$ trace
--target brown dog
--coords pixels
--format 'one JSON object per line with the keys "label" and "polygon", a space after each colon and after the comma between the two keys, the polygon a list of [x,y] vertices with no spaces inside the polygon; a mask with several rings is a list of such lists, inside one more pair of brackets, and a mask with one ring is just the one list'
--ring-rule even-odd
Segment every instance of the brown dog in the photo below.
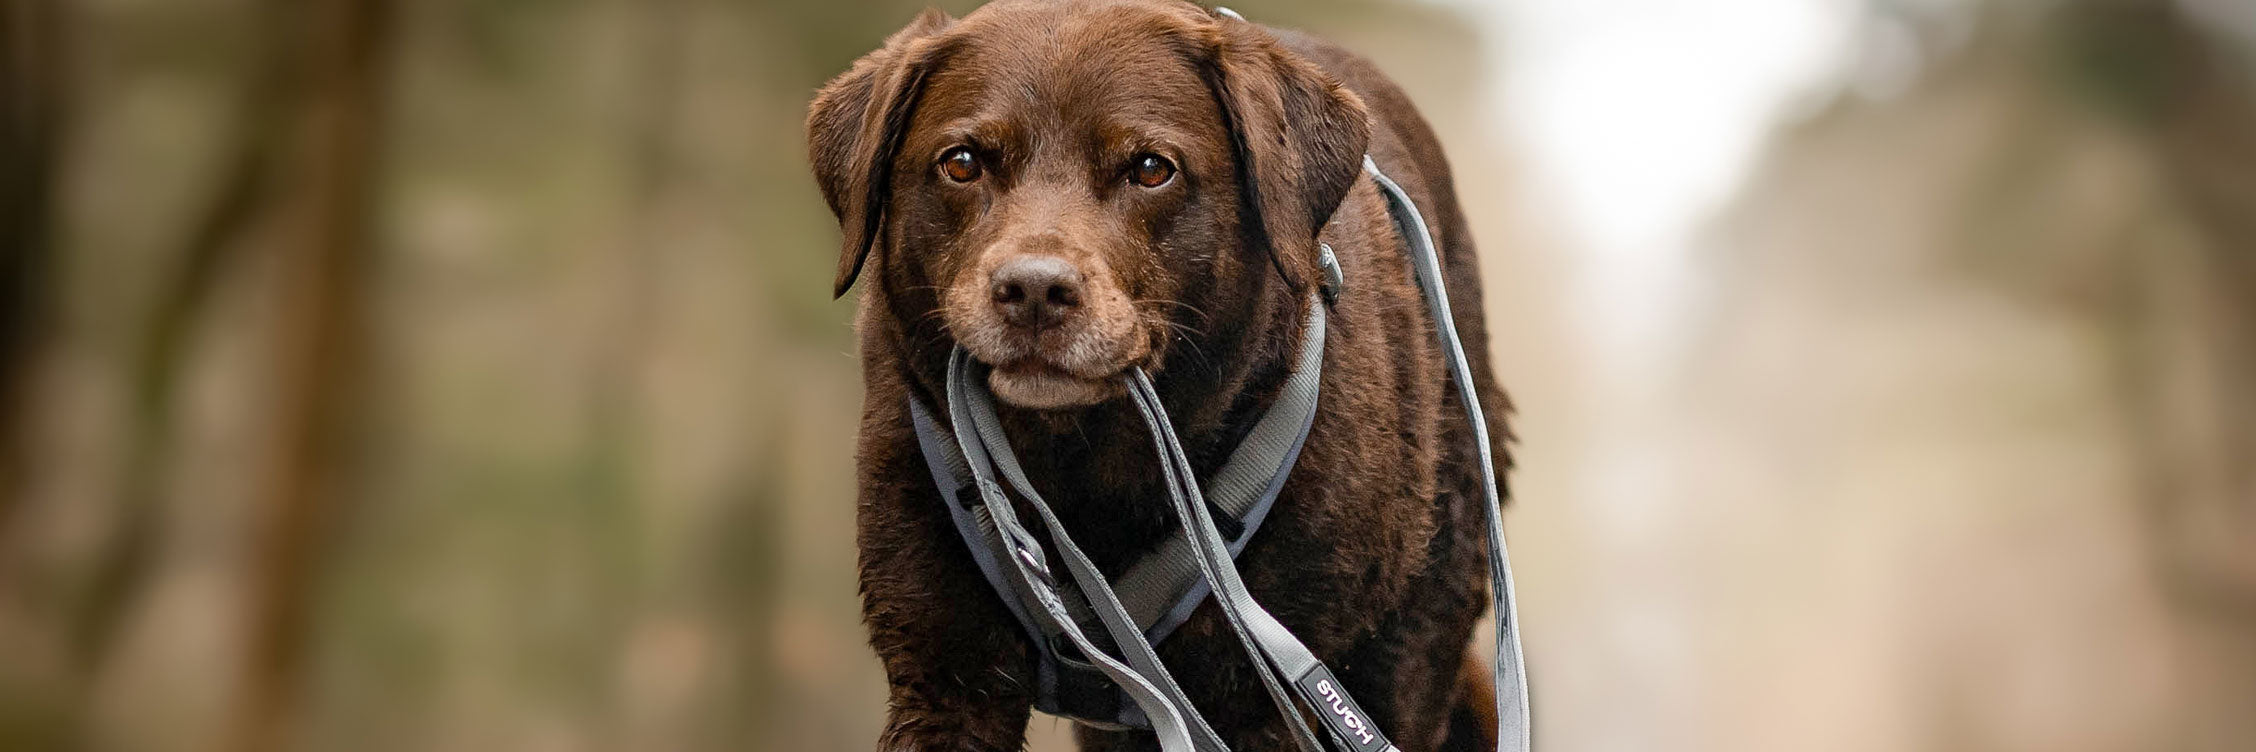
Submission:
{"label": "brown dog", "polygon": [[[1506,456],[1477,457],[1432,339],[1432,326],[1382,198],[1360,168],[1366,152],[1406,189],[1435,229],[1458,325],[1497,437],[1506,406],[1488,363],[1476,259],[1438,141],[1402,93],[1368,63],[1318,40],[1217,15],[1186,2],[1000,0],[958,21],[929,11],[820,91],[808,116],[813,169],[844,233],[835,291],[867,275],[858,322],[867,394],[860,437],[859,555],[865,619],[892,686],[883,750],[1019,750],[1029,716],[1033,646],[977,569],[923,463],[905,400],[941,408],[946,358],[956,344],[992,368],[989,383],[1027,471],[1101,569],[1116,574],[1176,528],[1149,438],[1115,380],[1130,365],[1149,370],[1201,476],[1219,466],[1275,395],[1299,346],[1308,298],[1319,294],[1319,240],[1336,249],[1347,281],[1332,307],[1316,422],[1272,515],[1237,562],[1253,595],[1331,667],[1403,751],[1492,749],[1486,669],[1466,665],[1470,632],[1488,603],[1477,461],[1509,465]],[[1233,750],[1285,750],[1292,742],[1225,621],[1208,601],[1159,650],[1187,691]],[[1157,749],[1149,734],[1081,729],[1084,749]]]}

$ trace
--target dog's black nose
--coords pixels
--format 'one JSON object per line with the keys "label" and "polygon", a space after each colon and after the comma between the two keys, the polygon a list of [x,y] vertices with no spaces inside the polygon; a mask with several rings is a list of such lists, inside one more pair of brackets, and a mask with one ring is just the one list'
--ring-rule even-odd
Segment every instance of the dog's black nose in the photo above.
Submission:
{"label": "dog's black nose", "polygon": [[1082,304],[1082,275],[1074,265],[1062,258],[1044,255],[1025,255],[1005,261],[992,272],[990,292],[998,313],[1014,327],[1040,329],[1056,324]]}

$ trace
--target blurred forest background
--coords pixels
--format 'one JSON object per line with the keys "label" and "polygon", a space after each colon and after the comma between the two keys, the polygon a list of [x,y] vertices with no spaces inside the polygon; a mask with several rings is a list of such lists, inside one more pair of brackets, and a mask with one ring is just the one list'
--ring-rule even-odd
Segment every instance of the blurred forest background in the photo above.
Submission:
{"label": "blurred forest background", "polygon": [[[922,3],[788,0],[0,0],[0,750],[868,750],[883,716],[883,680],[861,639],[853,573],[851,438],[860,393],[846,302],[826,296],[836,231],[806,172],[801,118],[814,89],[911,17]],[[1562,208],[1555,188],[1581,172],[1547,152],[1513,70],[1551,44],[1525,1],[1246,0],[1249,18],[1319,32],[1367,54],[1402,82],[1447,143],[1486,258],[1495,356],[1522,412],[1512,526],[1545,748],[1560,750],[2242,751],[2256,749],[2256,6],[2241,0],[1590,0],[1598,17],[1676,8],[1670,35],[1722,34],[1702,8],[1821,7],[1843,30],[1779,110],[1760,112],[1746,164],[1688,228],[1639,254],[1603,253],[1607,228]],[[1719,153],[1662,109],[1633,123],[1668,155]],[[1672,103],[1704,94],[1569,76],[1561,92]],[[1034,749],[1062,750],[1063,723],[1036,718]],[[1699,66],[1626,45],[1595,58]],[[1622,340],[1604,320],[1641,309],[1648,332]],[[1655,295],[1608,293],[1606,278],[1636,279]]]}

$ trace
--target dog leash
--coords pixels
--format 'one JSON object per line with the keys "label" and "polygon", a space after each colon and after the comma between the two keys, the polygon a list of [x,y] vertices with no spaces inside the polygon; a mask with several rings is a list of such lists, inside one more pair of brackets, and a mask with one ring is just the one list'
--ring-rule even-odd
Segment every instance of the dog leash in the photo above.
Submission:
{"label": "dog leash", "polygon": [[1532,746],[1531,701],[1520,635],[1516,593],[1501,517],[1501,497],[1493,460],[1491,438],[1467,358],[1454,322],[1437,253],[1423,217],[1403,189],[1382,172],[1367,154],[1364,161],[1365,171],[1377,182],[1386,198],[1388,209],[1411,248],[1412,267],[1437,330],[1437,336],[1472,429],[1482,484],[1481,504],[1486,522],[1495,613],[1495,654],[1493,664],[1499,751],[1528,752]]}
{"label": "dog leash", "polygon": [[[1055,623],[1084,655],[1103,663],[1110,658],[1076,635],[1074,611],[1049,571],[1041,544],[1020,524],[1007,496],[993,478],[996,473],[1035,511],[1063,558],[1078,590],[1149,691],[1129,691],[1167,751],[1215,749],[1226,752],[1159,660],[1105,578],[1086,558],[1020,468],[1003,433],[979,366],[959,349],[951,357],[948,384],[951,421],[979,494],[985,501],[1021,575],[1017,583],[1031,591],[1045,621]],[[1298,714],[1278,671],[1300,681],[1320,662],[1247,594],[1230,559],[1230,552],[1193,478],[1190,468],[1148,378],[1137,368],[1125,381],[1162,458],[1163,480],[1192,542],[1191,551],[1238,638],[1257,659],[1253,663],[1269,693],[1306,751],[1323,750]],[[1309,324],[1312,328],[1304,360],[1320,360],[1323,320],[1322,305],[1312,305]],[[1362,739],[1375,738],[1375,731],[1358,711],[1347,722]],[[1326,673],[1324,691],[1337,693],[1336,682]],[[1381,743],[1373,752],[1392,748]],[[1118,681],[1116,671],[1104,671]]]}
{"label": "dog leash", "polygon": [[[1234,556],[1241,552],[1266,519],[1295,462],[1313,424],[1320,384],[1324,329],[1320,319],[1305,326],[1298,359],[1274,399],[1207,482],[1205,496]],[[1135,704],[1127,702],[1097,667],[1050,648],[1067,637],[1031,615],[1024,594],[1004,601],[1038,650],[1033,685],[1036,709],[1103,729],[1148,729],[1152,727]],[[1002,533],[973,484],[970,461],[919,400],[907,400],[919,445],[938,490],[954,503],[945,505],[983,576],[997,592],[1010,593],[1015,589],[1004,576]],[[1148,643],[1159,644],[1211,593],[1184,536],[1171,535],[1114,581],[1111,586]],[[1089,624],[1096,614],[1085,602],[1067,599],[1066,606],[1081,623]],[[1311,318],[1324,315],[1320,307],[1312,305]]]}
{"label": "dog leash", "polygon": [[[1046,627],[1064,635],[1143,710],[1166,752],[1228,752],[1158,659],[1150,643],[1132,627],[1126,612],[1098,569],[1074,543],[1048,505],[1024,477],[995,416],[991,395],[979,387],[984,381],[970,374],[972,361],[960,347],[951,354],[947,385],[952,428],[973,475],[973,483],[1007,548],[1013,582],[1039,606],[1037,616]],[[1066,605],[1040,542],[1021,524],[1007,495],[992,477],[997,468],[1020,493],[1048,529],[1084,599],[1101,609],[1097,614],[1128,661],[1126,666],[1101,650],[1087,637]]]}
{"label": "dog leash", "polygon": [[[934,462],[936,429],[920,404],[910,400],[920,439],[937,481],[961,468],[981,501],[968,511],[950,505],[985,574],[998,591],[1014,590],[1013,609],[1050,656],[1063,651],[1049,636],[1061,637],[1088,662],[1059,658],[1070,665],[1099,672],[1121,690],[1157,736],[1163,752],[1228,752],[1151,649],[1156,641],[1122,603],[1121,596],[1073,542],[1052,510],[1024,475],[1003,433],[979,366],[960,347],[951,354],[947,379],[949,416],[961,464]],[[1229,540],[1221,532],[1147,374],[1138,367],[1122,377],[1162,460],[1163,478],[1186,535],[1168,540],[1167,552],[1185,548],[1235,634],[1253,658],[1257,674],[1303,751],[1323,750],[1285,688],[1288,681],[1334,741],[1355,752],[1387,752],[1394,749],[1327,667],[1249,595],[1232,561],[1251,529]],[[1437,255],[1425,222],[1407,195],[1366,156],[1365,168],[1386,198],[1390,215],[1408,244],[1413,274],[1427,302],[1450,372],[1471,423],[1481,474],[1497,632],[1495,670],[1499,751],[1526,752],[1530,749],[1529,703],[1516,606],[1489,437],[1467,359],[1451,315]],[[1032,508],[1063,557],[1081,601],[1073,604],[1050,569],[1040,541],[1022,524],[996,477],[997,472]],[[1312,302],[1301,365],[1292,377],[1312,379],[1321,359],[1324,313],[1321,302]],[[1084,631],[1074,605],[1096,617],[1125,661],[1112,658]],[[1337,264],[1327,255],[1326,272],[1335,290],[1339,281]],[[1280,479],[1299,447],[1296,438],[1277,473]],[[1120,590],[1155,578],[1123,579]],[[1003,556],[982,555],[990,545],[999,546]]]}

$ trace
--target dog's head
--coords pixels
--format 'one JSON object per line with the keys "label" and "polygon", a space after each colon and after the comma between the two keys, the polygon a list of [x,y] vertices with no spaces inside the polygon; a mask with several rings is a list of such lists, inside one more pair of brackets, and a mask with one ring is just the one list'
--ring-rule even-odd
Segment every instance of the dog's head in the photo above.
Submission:
{"label": "dog's head", "polygon": [[1115,376],[1134,364],[1157,370],[1173,342],[1196,339],[1232,322],[1211,320],[1278,284],[1305,296],[1319,279],[1317,234],[1355,179],[1368,137],[1366,112],[1355,96],[1258,27],[1178,1],[1052,2],[1001,0],[956,21],[930,10],[821,90],[808,118],[813,168],[844,235],[834,292],[842,296],[871,257],[887,308],[915,341],[956,342],[991,369],[990,387],[1004,402],[1038,410],[1093,405],[1117,395]]}
{"label": "dog's head", "polygon": [[1354,182],[1369,133],[1363,103],[1259,27],[1179,2],[1023,2],[1001,0],[957,21],[930,10],[822,89],[808,112],[811,164],[843,236],[834,294],[844,294],[870,259],[888,312],[915,343],[958,343],[990,368],[990,388],[1006,402],[1031,409],[1073,409],[1117,396],[1115,376],[1133,365],[1159,370],[1172,342],[1197,340],[1235,321],[1215,321],[1282,285],[1299,299],[1320,279],[1315,236]]}

